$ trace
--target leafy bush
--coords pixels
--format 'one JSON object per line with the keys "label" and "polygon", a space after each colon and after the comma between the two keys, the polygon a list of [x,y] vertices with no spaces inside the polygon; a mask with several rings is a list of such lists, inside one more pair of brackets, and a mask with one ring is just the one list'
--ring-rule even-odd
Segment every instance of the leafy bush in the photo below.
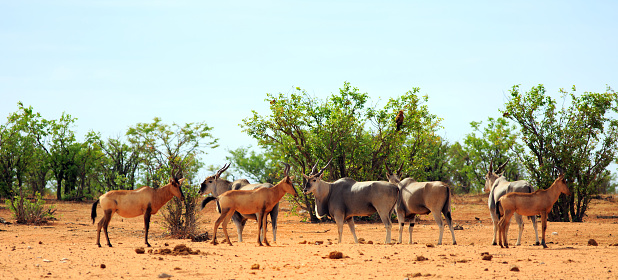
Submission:
{"label": "leafy bush", "polygon": [[164,226],[171,236],[178,238],[188,238],[197,235],[198,227],[198,220],[197,215],[199,195],[198,194],[198,188],[193,186],[188,185],[182,189],[186,199],[183,201],[175,197],[164,206],[163,209],[162,214],[164,218]]}
{"label": "leafy bush", "polygon": [[21,196],[14,196],[13,199],[6,199],[5,203],[13,214],[19,224],[38,224],[45,223],[49,220],[54,219],[55,210],[53,205],[48,208],[44,207],[45,202],[39,192],[35,192],[35,197],[32,201]]}

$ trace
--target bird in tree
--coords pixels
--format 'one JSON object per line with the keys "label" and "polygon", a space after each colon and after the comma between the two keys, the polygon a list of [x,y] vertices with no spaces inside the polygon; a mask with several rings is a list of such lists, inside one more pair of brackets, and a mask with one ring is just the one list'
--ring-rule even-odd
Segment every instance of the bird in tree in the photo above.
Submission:
{"label": "bird in tree", "polygon": [[395,120],[396,126],[396,130],[399,131],[403,123],[404,119],[403,111],[401,110],[400,109],[397,115]]}

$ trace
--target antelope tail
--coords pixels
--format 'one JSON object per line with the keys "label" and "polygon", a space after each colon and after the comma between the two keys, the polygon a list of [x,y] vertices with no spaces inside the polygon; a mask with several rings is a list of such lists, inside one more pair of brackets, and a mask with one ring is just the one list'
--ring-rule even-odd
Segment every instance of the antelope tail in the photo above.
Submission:
{"label": "antelope tail", "polygon": [[97,215],[96,212],[97,206],[99,202],[99,200],[97,200],[93,203],[91,213],[91,217],[94,225],[95,222],[95,219]]}
{"label": "antelope tail", "polygon": [[501,209],[501,204],[499,200],[496,203],[496,213],[498,216],[498,218],[501,218],[500,207]]}
{"label": "antelope tail", "polygon": [[217,198],[212,196],[208,196],[210,197],[206,197],[201,203],[201,209],[203,209],[209,202],[213,200],[217,200]]}

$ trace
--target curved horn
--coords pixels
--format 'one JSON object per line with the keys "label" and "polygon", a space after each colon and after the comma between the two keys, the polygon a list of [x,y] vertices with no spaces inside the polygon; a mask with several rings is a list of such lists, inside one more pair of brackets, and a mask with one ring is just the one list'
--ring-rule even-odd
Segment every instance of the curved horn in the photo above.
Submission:
{"label": "curved horn", "polygon": [[288,177],[288,173],[291,167],[290,166],[288,163],[282,162],[285,165],[284,174],[285,177]]}
{"label": "curved horn", "polygon": [[493,173],[493,159],[491,159],[488,171],[488,173]]}
{"label": "curved horn", "polygon": [[505,161],[502,165],[501,164],[498,168],[496,172],[496,173],[500,173],[503,172],[506,165],[509,161],[509,159],[507,159],[506,162]]}
{"label": "curved horn", "polygon": [[564,169],[560,168],[562,167],[556,166],[556,169],[561,173],[558,175],[564,175],[565,174]]}
{"label": "curved horn", "polygon": [[318,158],[316,161],[316,162],[312,168],[312,170],[310,174],[311,175],[313,175],[317,173],[317,167],[319,160]]}
{"label": "curved horn", "polygon": [[403,160],[400,166],[397,171],[397,174],[395,175],[401,176],[402,169],[404,164]]}
{"label": "curved horn", "polygon": [[322,175],[322,174],[324,171],[328,166],[331,162],[332,161],[332,157],[328,162],[317,174],[318,175]]}
{"label": "curved horn", "polygon": [[216,172],[215,177],[215,178],[219,178],[221,174],[225,171],[230,167],[231,163],[227,163],[229,164],[224,164],[224,166]]}
{"label": "curved horn", "polygon": [[389,168],[387,163],[386,162],[384,163],[387,173],[389,174],[393,174],[391,170]]}

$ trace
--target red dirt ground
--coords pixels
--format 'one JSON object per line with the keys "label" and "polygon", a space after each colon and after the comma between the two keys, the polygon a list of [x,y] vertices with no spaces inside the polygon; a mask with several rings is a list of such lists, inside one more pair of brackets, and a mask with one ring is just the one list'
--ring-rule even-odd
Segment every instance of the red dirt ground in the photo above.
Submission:
{"label": "red dirt ground", "polygon": [[[424,216],[414,229],[413,240],[415,244],[383,245],[385,231],[381,223],[357,223],[356,230],[358,237],[374,244],[354,244],[348,228],[344,225],[343,244],[336,244],[337,231],[335,223],[312,224],[301,222],[302,217],[290,215],[285,203],[279,216],[278,242],[271,247],[258,247],[256,241],[257,225],[250,220],[245,228],[243,243],[239,244],[233,222],[228,227],[234,247],[224,244],[214,246],[207,242],[193,242],[165,237],[161,214],[153,216],[149,240],[154,249],[170,248],[182,244],[201,252],[196,255],[174,255],[136,254],[136,248],[143,247],[143,217],[128,219],[116,215],[110,223],[110,238],[114,248],[95,246],[96,228],[90,220],[90,203],[55,202],[58,220],[43,226],[15,225],[0,225],[0,279],[33,279],[37,278],[80,279],[102,278],[111,279],[152,279],[168,274],[173,279],[276,279],[280,278],[329,279],[481,278],[540,279],[618,279],[618,219],[598,216],[618,216],[618,195],[593,200],[584,223],[549,223],[546,237],[549,249],[533,245],[534,237],[530,221],[526,220],[522,245],[504,249],[490,244],[492,239],[492,225],[486,202],[487,195],[453,196],[453,220],[464,229],[455,231],[458,245],[453,246],[449,230],[445,228],[443,245],[437,245],[438,229],[431,216]],[[213,222],[218,218],[212,203],[201,214],[202,229],[212,235]],[[517,224],[511,226],[509,237],[511,245],[515,244]],[[10,211],[0,207],[0,216],[12,222]],[[331,259],[327,256],[334,251],[343,253],[342,259]],[[392,238],[398,238],[398,226],[394,222]],[[492,254],[492,260],[483,260],[482,253]],[[588,246],[589,239],[595,239],[599,246]],[[222,241],[223,234],[220,228],[217,234]],[[103,212],[98,208],[99,219]],[[511,271],[516,266],[520,271]]]}

